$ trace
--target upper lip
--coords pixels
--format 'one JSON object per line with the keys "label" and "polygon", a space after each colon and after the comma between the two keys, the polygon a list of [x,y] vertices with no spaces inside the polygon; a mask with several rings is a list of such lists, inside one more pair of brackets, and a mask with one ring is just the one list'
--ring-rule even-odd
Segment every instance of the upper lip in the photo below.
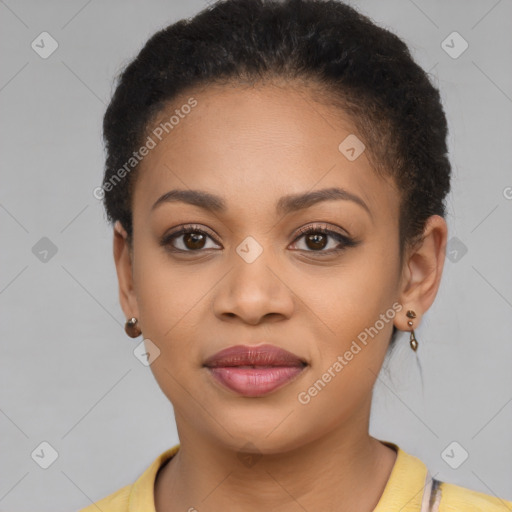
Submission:
{"label": "upper lip", "polygon": [[203,364],[207,367],[246,366],[274,366],[278,367],[287,366],[304,366],[307,364],[305,360],[294,354],[288,351],[271,344],[263,344],[256,346],[240,345],[232,346],[218,352],[207,358]]}

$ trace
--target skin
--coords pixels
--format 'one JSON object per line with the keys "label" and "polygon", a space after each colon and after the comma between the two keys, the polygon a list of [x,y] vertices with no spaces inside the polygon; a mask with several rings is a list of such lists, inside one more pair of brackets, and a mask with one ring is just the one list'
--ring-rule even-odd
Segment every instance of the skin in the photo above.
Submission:
{"label": "skin", "polygon": [[[114,254],[119,284],[120,302],[126,318],[137,317],[145,339],[150,339],[162,352],[150,366],[159,386],[173,405],[181,447],[176,456],[159,472],[155,486],[155,503],[157,512],[197,509],[203,511],[239,510],[250,511],[348,510],[371,511],[378,504],[396,459],[396,452],[368,434],[372,390],[385,357],[393,327],[410,332],[406,310],[415,310],[414,329],[435,299],[443,270],[447,233],[446,221],[438,216],[430,217],[425,227],[423,243],[406,253],[403,266],[399,268],[398,219],[400,194],[391,179],[378,178],[364,152],[351,162],[337,148],[347,135],[357,133],[348,115],[320,103],[304,89],[266,84],[253,87],[217,86],[193,91],[198,104],[142,161],[133,197],[133,253],[128,246],[124,229],[117,221],[114,232]],[[236,344],[257,345],[267,341],[305,358],[309,364],[297,378],[264,397],[244,397],[219,385],[202,365],[206,357]],[[309,389],[365,329],[373,325],[396,302],[403,307],[308,404],[298,403],[298,394]],[[371,213],[350,200],[328,200],[286,215],[276,215],[275,204],[283,196],[331,187],[341,187],[362,198]],[[221,196],[227,204],[226,213],[214,213],[183,202],[164,203],[152,211],[154,201],[171,189],[199,189]],[[319,224],[360,241],[358,245],[328,256],[318,255],[339,245],[329,234],[323,246],[298,237],[297,228]],[[175,247],[190,251],[185,254],[172,253],[158,242],[175,227],[194,222],[212,235],[199,250],[182,235],[174,240]],[[235,251],[248,235],[261,245],[263,253],[250,264]],[[189,90],[161,115],[165,120],[193,94]],[[256,455],[253,464],[243,463],[238,456],[241,452]]]}

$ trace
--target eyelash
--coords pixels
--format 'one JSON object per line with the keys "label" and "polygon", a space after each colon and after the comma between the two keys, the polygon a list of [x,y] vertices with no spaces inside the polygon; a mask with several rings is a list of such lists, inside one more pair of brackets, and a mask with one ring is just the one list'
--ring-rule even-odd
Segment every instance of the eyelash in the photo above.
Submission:
{"label": "eyelash", "polygon": [[[323,250],[313,251],[315,250],[304,250],[304,252],[313,253],[322,255],[325,254],[330,255],[339,253],[350,247],[354,247],[360,243],[357,240],[327,228],[321,225],[314,225],[301,228],[298,231],[298,235],[291,244],[295,244],[300,238],[312,233],[321,233],[330,236],[339,242],[343,246],[338,248],[332,249],[327,251]],[[177,249],[172,246],[171,242],[176,239],[185,234],[198,233],[210,237],[217,243],[214,239],[211,234],[202,229],[196,225],[184,225],[176,231],[164,236],[161,241],[161,246],[166,246],[169,251],[175,253],[195,253],[202,252],[209,249],[187,250]]]}

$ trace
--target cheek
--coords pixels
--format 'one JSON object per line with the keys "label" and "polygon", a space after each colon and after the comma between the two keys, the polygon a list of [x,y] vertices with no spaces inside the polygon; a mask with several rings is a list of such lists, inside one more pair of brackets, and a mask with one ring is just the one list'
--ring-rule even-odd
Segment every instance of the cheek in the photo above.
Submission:
{"label": "cheek", "polygon": [[390,250],[386,251],[380,248],[365,247],[364,249],[343,260],[343,264],[328,269],[324,272],[316,274],[312,279],[302,276],[295,279],[294,291],[302,297],[311,310],[331,328],[334,336],[341,335],[344,339],[348,335],[357,335],[357,331],[374,324],[381,314],[390,308],[394,299],[397,285],[398,273],[396,269],[396,263]]}
{"label": "cheek", "polygon": [[304,314],[318,326],[318,339],[315,351],[317,359],[321,362],[322,368],[316,368],[317,373],[330,367],[339,355],[347,354],[348,363],[344,370],[344,375],[350,375],[357,380],[363,371],[370,383],[375,378],[368,369],[369,367],[375,374],[379,372],[393,327],[393,320],[397,314],[392,304],[396,301],[396,291],[398,275],[396,263],[398,255],[388,246],[386,251],[382,245],[368,243],[363,249],[344,261],[343,265],[329,269],[324,275],[317,275],[315,280],[297,279],[294,291],[301,296],[308,307],[304,309]]}
{"label": "cheek", "polygon": [[205,306],[206,291],[216,283],[211,274],[203,273],[204,280],[198,273],[193,273],[192,266],[174,265],[164,251],[154,248],[150,250],[140,250],[134,270],[134,280],[144,338],[150,339],[158,348],[159,354],[150,367],[156,381],[165,396],[181,410],[191,406],[187,402],[190,398],[184,387],[190,389],[190,369],[199,363],[199,352],[198,347],[204,335],[198,313]]}
{"label": "cheek", "polygon": [[376,376],[364,366],[354,360],[337,373],[333,370],[329,374],[327,366],[324,373],[316,376],[301,389],[295,400],[297,404],[295,408],[297,416],[304,418],[304,423],[309,424],[309,430],[314,431],[318,437],[341,424],[357,423],[366,413],[366,408],[371,406],[371,391],[374,385]]}
{"label": "cheek", "polygon": [[189,265],[185,263],[173,262],[171,257],[163,249],[156,246],[153,241],[153,246],[140,247],[135,255],[134,280],[141,322],[145,337],[152,339],[161,349],[166,351],[177,350],[177,339],[186,343],[190,339],[195,339],[199,327],[197,319],[197,311],[204,307],[208,292],[215,284],[217,277],[206,271],[200,271],[200,265]]}

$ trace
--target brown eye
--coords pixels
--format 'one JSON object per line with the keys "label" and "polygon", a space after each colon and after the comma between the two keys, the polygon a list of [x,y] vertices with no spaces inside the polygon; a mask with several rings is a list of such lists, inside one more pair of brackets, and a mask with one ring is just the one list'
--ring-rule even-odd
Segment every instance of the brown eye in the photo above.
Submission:
{"label": "brown eye", "polygon": [[189,249],[202,249],[205,244],[205,235],[201,233],[196,232],[192,233],[187,233],[183,235],[183,242],[185,246]]}
{"label": "brown eye", "polygon": [[[337,253],[342,251],[349,247],[353,247],[359,243],[357,241],[347,236],[322,226],[310,226],[299,230],[300,236],[296,238],[294,244],[303,237],[305,248],[298,248],[306,252],[312,252],[319,253],[319,255],[327,255]],[[330,245],[330,239],[333,243],[331,248],[327,250],[323,250]]]}
{"label": "brown eye", "polygon": [[161,241],[161,245],[165,246],[169,246],[171,251],[178,252],[200,252],[204,249],[211,249],[215,247],[207,247],[208,239],[213,240],[213,238],[205,231],[194,226],[184,226],[177,231],[165,236]]}
{"label": "brown eye", "polygon": [[307,246],[315,250],[323,249],[327,245],[327,241],[328,237],[325,233],[313,233],[311,234],[305,235],[305,241]]}

